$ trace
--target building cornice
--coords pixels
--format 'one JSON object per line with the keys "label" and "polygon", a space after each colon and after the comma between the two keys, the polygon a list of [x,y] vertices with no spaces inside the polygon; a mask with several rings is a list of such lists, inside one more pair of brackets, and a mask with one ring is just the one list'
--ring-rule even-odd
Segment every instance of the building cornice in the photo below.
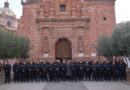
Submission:
{"label": "building cornice", "polygon": [[58,18],[54,17],[56,18],[37,18],[36,21],[37,23],[42,22],[51,22],[49,21],[54,22],[59,21],[57,22],[62,21],[60,22],[65,21],[73,21],[71,22],[76,21],[83,21],[90,22],[90,18],[88,17],[82,17],[78,18],[80,17],[74,18]]}

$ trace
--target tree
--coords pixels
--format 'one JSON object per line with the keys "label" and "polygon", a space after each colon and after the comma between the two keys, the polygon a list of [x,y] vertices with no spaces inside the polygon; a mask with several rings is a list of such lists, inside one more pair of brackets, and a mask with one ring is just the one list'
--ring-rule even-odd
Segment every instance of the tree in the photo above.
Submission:
{"label": "tree", "polygon": [[130,56],[130,22],[125,22],[127,23],[121,23],[117,24],[117,25],[111,36],[112,37],[108,37],[104,36],[100,38],[99,39],[97,47],[97,51],[100,55],[109,56],[118,56],[116,57],[121,56]]}
{"label": "tree", "polygon": [[129,37],[130,33],[130,22],[125,22],[127,23],[121,23],[117,24],[117,25],[114,32],[112,34],[113,47],[114,51],[115,51],[114,56],[126,56],[130,55],[130,47],[129,49],[130,41],[130,35]]}
{"label": "tree", "polygon": [[101,37],[100,38],[98,42],[97,53],[98,51],[99,55],[102,55],[107,57],[111,57],[113,54],[113,53],[112,49],[113,51],[112,47],[112,43],[110,42],[112,42],[110,38],[111,37],[103,36]]}
{"label": "tree", "polygon": [[29,40],[23,37],[17,36],[10,32],[5,31],[0,29],[0,59],[4,59],[15,58],[24,58],[22,59],[28,58],[29,54],[28,56],[28,53],[30,49],[29,44]]}

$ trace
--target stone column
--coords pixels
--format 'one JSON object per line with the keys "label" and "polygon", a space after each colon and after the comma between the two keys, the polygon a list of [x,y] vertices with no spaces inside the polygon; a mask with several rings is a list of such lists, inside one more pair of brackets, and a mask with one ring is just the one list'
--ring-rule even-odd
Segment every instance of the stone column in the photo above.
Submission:
{"label": "stone column", "polygon": [[45,1],[44,4],[44,9],[45,17],[49,17],[50,15],[50,4],[51,6],[50,1]]}
{"label": "stone column", "polygon": [[75,0],[73,0],[72,3],[72,12],[71,10],[72,17],[76,17],[77,16],[76,13],[76,4]]}
{"label": "stone column", "polygon": [[55,15],[54,4],[54,0],[51,1],[50,13],[50,17],[53,18]]}

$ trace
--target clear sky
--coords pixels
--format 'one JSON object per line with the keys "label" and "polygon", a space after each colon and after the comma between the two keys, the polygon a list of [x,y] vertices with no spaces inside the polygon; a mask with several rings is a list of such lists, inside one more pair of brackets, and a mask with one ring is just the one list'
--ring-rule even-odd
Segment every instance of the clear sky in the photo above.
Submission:
{"label": "clear sky", "polygon": [[[116,10],[116,22],[118,23],[124,21],[130,21],[130,0],[116,0],[115,8]],[[17,18],[21,18],[20,17],[22,14],[22,6],[20,2],[22,1],[20,0],[8,0],[10,4],[10,7],[14,12],[17,16]],[[3,7],[4,3],[6,0],[0,0],[0,7]]]}

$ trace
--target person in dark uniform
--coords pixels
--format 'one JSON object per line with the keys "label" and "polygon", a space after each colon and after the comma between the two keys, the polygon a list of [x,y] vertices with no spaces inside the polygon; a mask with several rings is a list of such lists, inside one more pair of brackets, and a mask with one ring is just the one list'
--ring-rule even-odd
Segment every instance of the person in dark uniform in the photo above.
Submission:
{"label": "person in dark uniform", "polygon": [[41,66],[42,70],[42,81],[47,81],[47,64],[45,60],[44,60],[42,64],[42,68]]}
{"label": "person in dark uniform", "polygon": [[0,74],[2,71],[2,63],[0,63]]}
{"label": "person in dark uniform", "polygon": [[31,62],[27,62],[26,66],[27,70],[27,75],[26,73],[27,77],[26,75],[27,79],[27,82],[32,82],[33,80],[32,74],[33,76],[32,67],[32,63]]}
{"label": "person in dark uniform", "polygon": [[112,59],[110,60],[109,61],[110,73],[110,78],[109,76],[111,82],[112,78],[113,80],[112,72],[113,74],[112,67],[113,60]]}
{"label": "person in dark uniform", "polygon": [[63,62],[61,66],[61,80],[64,81],[66,80],[66,61],[64,59]]}
{"label": "person in dark uniform", "polygon": [[11,66],[8,61],[4,63],[4,67],[5,77],[5,83],[10,83],[11,79],[10,80],[11,72]]}
{"label": "person in dark uniform", "polygon": [[34,82],[36,78],[35,69],[35,63],[36,62],[32,61],[32,66],[31,64],[32,70],[32,79]]}
{"label": "person in dark uniform", "polygon": [[57,61],[54,63],[54,65],[55,71],[54,69],[55,75],[54,73],[55,77],[55,81],[60,81],[60,77],[59,79],[60,75],[60,71],[59,60],[55,60]]}
{"label": "person in dark uniform", "polygon": [[126,70],[127,66],[125,62],[122,60],[121,65],[122,63],[122,76],[123,80],[127,81],[127,74]]}
{"label": "person in dark uniform", "polygon": [[117,77],[116,73],[117,71],[116,66],[116,62],[114,61],[112,61],[112,67],[111,65],[112,71],[112,78],[114,82],[115,80],[116,82],[117,78],[116,75]]}
{"label": "person in dark uniform", "polygon": [[15,62],[15,64],[13,66],[14,78],[14,82],[18,82],[19,78],[19,70],[18,72],[19,68],[18,64],[19,66],[18,62]]}
{"label": "person in dark uniform", "polygon": [[48,65],[48,70],[49,68],[48,72],[49,71],[48,73],[49,77],[49,81],[52,81],[50,82],[54,81],[54,68],[53,61],[50,61]]}
{"label": "person in dark uniform", "polygon": [[29,77],[28,70],[29,62],[25,61],[27,62],[24,62],[25,74],[25,82],[28,82]]}
{"label": "person in dark uniform", "polygon": [[97,74],[96,70],[97,66],[96,65],[96,61],[93,61],[92,64],[92,81],[97,81]]}
{"label": "person in dark uniform", "polygon": [[103,81],[103,70],[104,68],[103,61],[99,61],[99,81]]}
{"label": "person in dark uniform", "polygon": [[126,80],[127,75],[126,74],[126,68],[127,66],[121,58],[119,61],[119,73],[120,71],[119,75],[120,74],[119,78],[121,79],[119,80]]}
{"label": "person in dark uniform", "polygon": [[39,80],[42,81],[42,67],[43,63],[44,62],[40,61],[38,66],[39,70]]}
{"label": "person in dark uniform", "polygon": [[19,66],[18,70],[19,68],[18,72],[19,70],[18,74],[19,80],[17,81],[22,82],[22,68],[23,62],[21,61],[19,61],[19,65],[17,66]]}
{"label": "person in dark uniform", "polygon": [[107,80],[107,62],[105,60],[103,63],[103,77],[106,82]]}
{"label": "person in dark uniform", "polygon": [[72,78],[72,81],[77,81],[78,76],[76,75],[78,74],[77,71],[77,63],[74,61],[72,61],[71,64]]}
{"label": "person in dark uniform", "polygon": [[91,61],[89,61],[89,60],[85,62],[84,65],[84,70],[85,78],[86,82],[88,79],[90,82],[91,78],[91,68],[92,64]]}
{"label": "person in dark uniform", "polygon": [[96,81],[99,81],[100,77],[100,73],[99,66],[100,68],[99,60],[97,60],[96,63]]}
{"label": "person in dark uniform", "polygon": [[120,78],[120,64],[119,66],[120,62],[117,58],[116,63],[116,80],[117,82]]}
{"label": "person in dark uniform", "polygon": [[46,62],[46,70],[47,80],[46,80],[48,83],[49,79],[49,65],[50,63],[48,59]]}
{"label": "person in dark uniform", "polygon": [[21,80],[21,76],[22,78],[21,73],[21,62],[18,61],[17,66],[18,71],[17,74],[18,75],[17,80],[19,83]]}
{"label": "person in dark uniform", "polygon": [[40,82],[40,68],[39,63],[40,62],[36,61],[34,67],[35,76],[35,80],[36,82]]}
{"label": "person in dark uniform", "polygon": [[71,81],[72,79],[72,73],[71,68],[71,64],[70,60],[68,60],[66,66],[66,77],[68,81]]}
{"label": "person in dark uniform", "polygon": [[78,64],[77,68],[78,72],[78,79],[79,81],[83,80],[84,76],[84,66],[82,61],[81,60]]}
{"label": "person in dark uniform", "polygon": [[122,80],[123,79],[122,75],[123,77],[123,67],[121,62],[120,59],[118,64],[119,76],[119,80]]}
{"label": "person in dark uniform", "polygon": [[27,71],[26,67],[26,63],[25,62],[21,62],[20,66],[21,70],[21,80],[22,82],[26,82],[26,71]]}
{"label": "person in dark uniform", "polygon": [[109,61],[107,61],[106,64],[106,79],[107,81],[111,81],[111,65]]}
{"label": "person in dark uniform", "polygon": [[63,59],[59,60],[59,65],[58,63],[59,71],[59,80],[62,81],[63,71],[64,67],[63,69],[63,60],[61,60]]}

